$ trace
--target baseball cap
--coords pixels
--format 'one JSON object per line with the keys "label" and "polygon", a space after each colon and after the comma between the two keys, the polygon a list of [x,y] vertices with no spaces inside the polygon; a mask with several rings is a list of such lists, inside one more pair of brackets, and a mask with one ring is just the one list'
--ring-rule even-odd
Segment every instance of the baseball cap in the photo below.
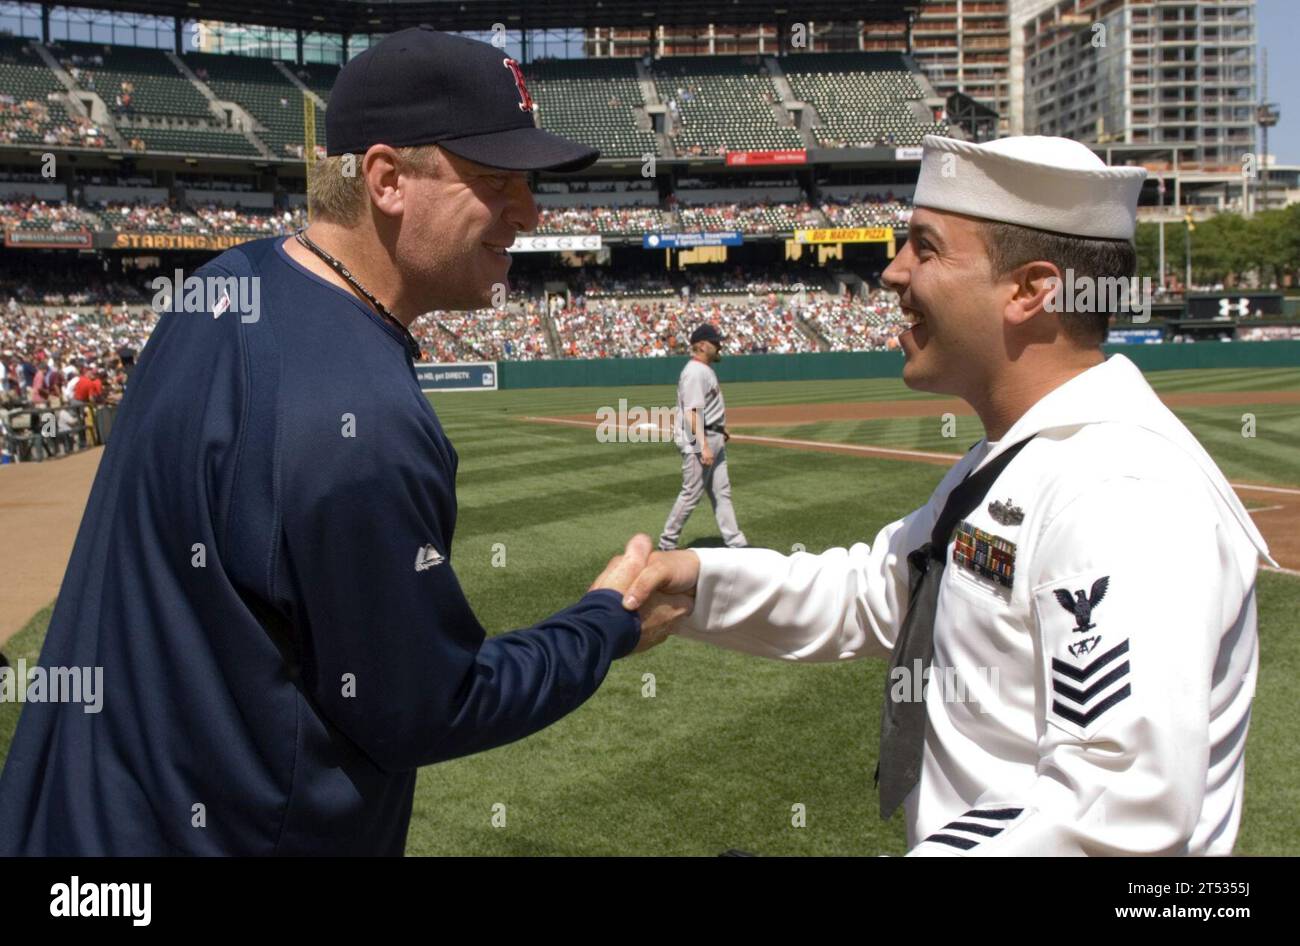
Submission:
{"label": "baseball cap", "polygon": [[723,338],[716,327],[710,323],[705,323],[696,328],[692,333],[689,340],[690,344],[694,344],[700,341],[708,341],[720,347]]}
{"label": "baseball cap", "polygon": [[326,115],[326,153],[331,156],[363,152],[378,142],[395,147],[437,144],[454,154],[486,166],[509,170],[579,171],[599,158],[599,150],[539,129],[534,123],[534,106],[519,63],[491,44],[421,26],[395,32],[349,61],[340,71],[333,86]]}

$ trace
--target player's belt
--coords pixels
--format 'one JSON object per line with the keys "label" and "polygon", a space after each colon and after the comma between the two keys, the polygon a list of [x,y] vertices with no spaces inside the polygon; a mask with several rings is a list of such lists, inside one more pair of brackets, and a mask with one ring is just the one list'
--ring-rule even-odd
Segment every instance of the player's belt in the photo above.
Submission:
{"label": "player's belt", "polygon": [[706,432],[726,433],[725,424],[705,424],[704,428]]}

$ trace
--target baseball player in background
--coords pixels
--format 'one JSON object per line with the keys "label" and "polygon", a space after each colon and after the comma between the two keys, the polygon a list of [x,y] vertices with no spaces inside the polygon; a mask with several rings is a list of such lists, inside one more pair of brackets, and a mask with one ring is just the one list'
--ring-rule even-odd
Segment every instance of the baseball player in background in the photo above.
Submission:
{"label": "baseball player in background", "polygon": [[[925,505],[882,529],[872,541],[815,554],[704,549],[656,554],[624,602],[634,608],[652,589],[696,594],[683,634],[721,647],[790,661],[839,661],[871,655],[889,661],[877,773],[882,818],[902,805],[913,855],[1225,855],[1231,853],[1242,815],[1245,747],[1258,666],[1255,578],[1265,542],[1212,459],[1126,357],[1102,353],[1111,305],[1099,300],[1103,280],[1128,280],[1137,266],[1133,240],[1143,169],[1107,166],[1083,144],[1062,138],[1016,137],[980,144],[927,135],[907,241],[882,276],[912,324],[902,337],[905,382],[914,389],[964,398],[979,416],[987,434],[948,472]],[[1091,305],[1064,302],[1065,281],[1087,288]]]}
{"label": "baseball player in background", "polygon": [[677,390],[675,442],[682,454],[682,487],[666,522],[658,543],[659,551],[676,549],[687,520],[704,495],[708,496],[725,544],[733,548],[744,548],[749,544],[738,526],[732,503],[725,444],[730,439],[725,426],[725,404],[717,377],[711,365],[720,361],[723,338],[714,325],[706,323],[694,329],[690,337],[691,356],[680,375]]}
{"label": "baseball player in background", "polygon": [[[143,351],[100,466],[41,655],[42,667],[102,667],[105,695],[98,714],[71,703],[27,703],[0,781],[0,855],[402,854],[405,848],[418,767],[502,745],[542,729],[578,707],[599,687],[614,660],[652,642],[655,621],[623,610],[621,595],[651,550],[649,536],[638,535],[577,602],[528,628],[487,638],[452,567],[457,455],[417,381],[412,363],[421,353],[406,327],[425,311],[485,307],[511,267],[508,246],[539,219],[527,172],[585,168],[599,152],[537,129],[519,65],[491,45],[418,27],[393,33],[342,67],[327,112],[327,157],[315,164],[308,184],[313,223],[296,237],[250,241],[221,255],[194,275],[233,288],[205,314],[166,313]],[[240,281],[257,280],[256,311],[249,311]]]}

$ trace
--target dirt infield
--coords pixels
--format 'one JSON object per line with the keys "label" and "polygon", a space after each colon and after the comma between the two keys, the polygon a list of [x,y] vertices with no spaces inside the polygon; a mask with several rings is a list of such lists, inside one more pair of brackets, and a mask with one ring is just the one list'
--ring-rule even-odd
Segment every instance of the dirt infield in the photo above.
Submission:
{"label": "dirt infield", "polygon": [[[936,417],[946,412],[966,416],[974,413],[963,400],[930,398],[916,400],[828,403],[738,407],[728,409],[728,429],[766,427],[824,422],[914,417]],[[1233,482],[1234,489],[1252,514],[1273,555],[1285,571],[1300,575],[1300,488]],[[734,434],[732,440],[782,448],[828,452],[951,466],[961,454],[923,451],[744,434]],[[1187,392],[1162,395],[1161,400],[1171,408],[1271,404],[1300,404],[1300,392],[1294,391],[1235,392]],[[527,417],[529,421],[588,427],[598,426],[592,415],[571,415],[563,417]]]}
{"label": "dirt infield", "polygon": [[95,448],[63,458],[43,462],[13,465],[0,469],[0,532],[6,540],[0,544],[0,573],[3,577],[3,592],[0,596],[0,645],[22,628],[33,615],[56,598],[103,450]]}

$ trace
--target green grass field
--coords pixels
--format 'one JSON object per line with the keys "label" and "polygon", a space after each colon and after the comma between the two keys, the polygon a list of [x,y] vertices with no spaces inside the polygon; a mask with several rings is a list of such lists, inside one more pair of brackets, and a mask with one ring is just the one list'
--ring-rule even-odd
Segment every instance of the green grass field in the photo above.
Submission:
{"label": "green grass field", "polygon": [[[734,846],[762,854],[903,854],[903,818],[880,822],[872,785],[885,667],[871,660],[832,666],[802,666],[759,660],[679,640],[616,664],[603,687],[585,706],[553,727],[515,745],[422,770],[408,844],[409,854],[714,854]],[[432,400],[460,455],[460,517],[452,561],[485,627],[502,631],[527,625],[575,600],[630,533],[657,534],[679,487],[679,461],[671,444],[598,444],[591,429],[530,424],[519,416],[593,413],[602,404],[672,405],[673,388],[565,389],[438,395]],[[736,512],[752,543],[784,550],[799,542],[812,552],[871,538],[880,527],[924,502],[944,472],[940,466],[734,443],[729,452]],[[1264,572],[1260,579],[1261,671],[1247,758],[1247,791],[1239,854],[1300,854],[1300,790],[1294,777],[1300,724],[1299,578]],[[1179,412],[1231,477],[1300,486],[1300,408],[1260,405]],[[942,438],[937,418],[799,425],[760,432],[799,438],[961,452],[982,434],[974,418],[960,418],[957,438]],[[725,391],[729,406],[918,398],[895,380],[863,381],[730,384]],[[1150,377],[1162,392],[1300,389],[1300,370],[1176,371]],[[49,612],[43,612],[5,648],[11,659],[36,657]],[[689,522],[682,544],[718,544],[707,502]],[[9,744],[17,707],[0,705],[0,753]],[[1241,413],[1257,414],[1258,437],[1241,438]],[[806,806],[806,828],[791,827],[794,804]],[[496,804],[505,804],[506,826],[492,827]],[[495,544],[505,546],[505,567],[492,565]]]}

